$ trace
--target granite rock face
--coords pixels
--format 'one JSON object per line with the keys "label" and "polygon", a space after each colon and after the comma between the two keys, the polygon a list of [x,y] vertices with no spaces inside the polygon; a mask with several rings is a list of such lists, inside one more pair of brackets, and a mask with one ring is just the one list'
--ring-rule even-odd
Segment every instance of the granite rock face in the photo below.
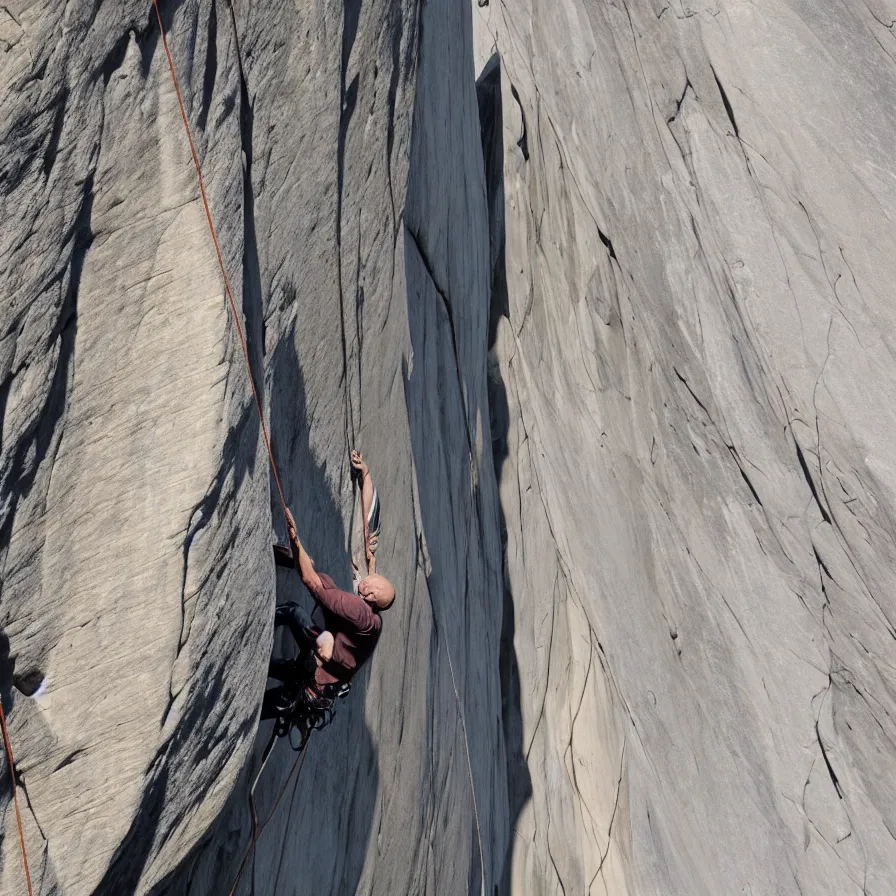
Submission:
{"label": "granite rock face", "polygon": [[504,881],[513,893],[707,894],[890,893],[896,885],[894,512],[893,286],[896,263],[893,63],[893,3],[717,2],[530,2],[475,5],[477,55],[495,264],[492,338],[493,412],[518,676],[507,670],[520,702],[508,725],[512,856]]}
{"label": "granite rock face", "polygon": [[[279,743],[255,792],[264,830],[240,893],[758,894],[892,892],[896,862],[894,515],[892,291],[894,279],[894,4],[887,0],[823,7],[805,2],[669,2],[334,0],[303,4],[187,0],[160,4],[286,497],[316,564],[348,588],[357,508],[346,464],[350,446],[366,452],[384,504],[379,566],[398,587],[379,648],[330,728],[314,736],[302,765]],[[0,684],[14,748],[32,877],[39,894],[227,894],[250,839],[248,797],[271,726],[258,722],[277,600],[309,601],[295,575],[275,570],[269,545],[286,531],[151,4],[102,0],[90,6],[19,2],[0,7]],[[3,764],[1,893],[25,893],[7,763]]]}
{"label": "granite rock face", "polygon": [[[3,116],[2,337],[0,352],[3,686],[20,780],[29,856],[37,893],[227,893],[249,838],[247,791],[271,726],[257,721],[272,642],[275,598],[309,600],[292,576],[275,575],[270,543],[285,532],[152,6],[104,1],[93,5],[10,4],[1,11]],[[293,778],[241,887],[259,892],[458,892],[493,888],[509,841],[498,656],[502,614],[500,533],[487,404],[488,230],[469,8],[448,2],[244,3],[201,0],[161,7],[288,501],[318,566],[349,587],[353,498],[346,459],[351,445],[366,451],[385,505],[379,564],[400,593],[377,653],[330,729],[314,737],[297,786]],[[4,773],[2,893],[24,890],[8,773]],[[293,763],[281,743],[258,787],[259,812],[269,813]]]}

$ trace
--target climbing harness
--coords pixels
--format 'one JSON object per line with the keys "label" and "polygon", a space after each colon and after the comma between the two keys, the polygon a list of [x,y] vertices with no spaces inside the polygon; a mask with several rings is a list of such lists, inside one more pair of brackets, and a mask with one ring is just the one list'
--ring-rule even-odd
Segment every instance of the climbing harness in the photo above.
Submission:
{"label": "climbing harness", "polygon": [[7,729],[4,711],[0,700],[0,724],[9,766],[15,810],[26,883],[29,896],[33,896],[33,891],[30,876],[19,804],[17,794],[17,788],[14,759]]}
{"label": "climbing harness", "polygon": [[[346,683],[339,685],[327,685],[321,693],[316,692],[308,685],[302,685],[290,691],[280,713],[275,719],[274,736],[280,738],[289,736],[292,749],[298,751],[303,749],[312,731],[321,729],[329,725],[335,714],[335,702],[337,698],[345,698],[350,690],[350,685]],[[298,746],[292,743],[292,733],[298,732],[300,739]]]}
{"label": "climbing harness", "polygon": [[[249,791],[249,805],[252,822],[252,836],[241,862],[229,896],[235,893],[250,857],[253,863],[253,888],[254,875],[255,848],[262,832],[273,816],[297,767],[300,775],[312,732],[328,725],[334,716],[336,699],[346,697],[351,689],[349,684],[327,686],[321,695],[311,691],[309,686],[313,678],[306,677],[285,690],[282,704],[277,707],[278,713],[274,720],[274,727],[269,741],[262,755],[262,762]],[[295,762],[267,818],[260,825],[255,800],[255,791],[277,741],[288,736],[290,745],[297,754]],[[298,732],[299,741],[296,745],[292,739],[294,732]],[[296,670],[302,665],[296,661]]]}

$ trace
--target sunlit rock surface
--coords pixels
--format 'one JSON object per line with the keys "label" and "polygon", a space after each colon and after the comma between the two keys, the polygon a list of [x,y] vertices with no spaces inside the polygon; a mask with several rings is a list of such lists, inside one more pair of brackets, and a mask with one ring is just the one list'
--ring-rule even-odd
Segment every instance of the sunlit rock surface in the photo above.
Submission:
{"label": "sunlit rock surface", "polygon": [[891,893],[896,885],[894,509],[894,305],[896,180],[891,149],[895,135],[893,3],[701,2],[493,2],[474,10],[492,208],[504,210],[493,222],[493,244],[506,250],[496,267],[492,362],[495,429],[520,697],[518,736],[508,738],[513,837],[509,884],[516,893],[705,894]]}
{"label": "sunlit rock surface", "polygon": [[[894,502],[896,497],[893,326],[896,3],[682,2],[327,0],[316,5],[188,0],[161,8],[285,493],[316,564],[348,588],[356,541],[348,448],[364,450],[384,501],[379,563],[399,591],[379,648],[330,728],[314,736],[303,764],[280,742],[255,791],[264,831],[239,883],[239,893],[496,894],[889,894],[896,888]],[[89,6],[15,2],[0,8],[0,683],[14,748],[32,879],[39,894],[228,894],[252,835],[247,797],[271,729],[258,721],[277,599],[309,600],[294,574],[274,570],[270,541],[285,541],[283,519],[151,4],[105,0]],[[2,893],[25,893],[8,766],[2,763]]]}

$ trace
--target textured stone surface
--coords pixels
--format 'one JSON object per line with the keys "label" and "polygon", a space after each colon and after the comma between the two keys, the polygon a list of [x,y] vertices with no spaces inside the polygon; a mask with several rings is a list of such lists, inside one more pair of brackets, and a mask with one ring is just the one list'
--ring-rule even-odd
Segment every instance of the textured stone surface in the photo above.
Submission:
{"label": "textured stone surface", "polygon": [[[262,819],[277,805],[240,890],[261,893],[767,894],[893,892],[896,855],[893,670],[896,473],[888,453],[893,434],[894,136],[894,3],[666,2],[380,0],[284,4],[190,0],[161,6],[288,499],[313,558],[346,587],[356,541],[346,452],[357,444],[371,462],[385,507],[379,564],[399,590],[378,651],[331,728],[315,736],[296,784],[292,753],[279,744],[257,789]],[[151,6],[105,0],[89,6],[15,2],[0,8],[0,683],[16,752],[33,878],[40,894],[228,893],[251,832],[246,798],[270,729],[257,723],[276,598],[308,601],[294,575],[274,570],[269,541],[286,536]],[[12,804],[4,801],[0,893],[24,893]]]}
{"label": "textured stone surface", "polygon": [[[3,103],[2,364],[2,609],[5,695],[23,791],[32,874],[40,893],[227,893],[249,837],[246,794],[270,725],[256,726],[270,646],[275,595],[309,600],[295,580],[274,571],[269,541],[285,534],[151,5],[104,2],[93,8],[9,5],[0,20]],[[379,564],[399,588],[379,650],[331,729],[314,738],[298,787],[290,787],[260,845],[254,876],[257,892],[455,892],[492,889],[508,840],[497,652],[501,625],[499,513],[489,447],[486,369],[489,258],[469,8],[450,3],[229,4],[203,1],[162,7],[228,270],[235,286],[287,496],[314,558],[345,587],[350,583],[348,447],[362,447],[375,471],[385,510]],[[11,803],[5,806],[2,892],[20,892],[23,886]],[[293,763],[281,744],[258,789],[259,809],[267,815]]]}
{"label": "textured stone surface", "polygon": [[490,191],[506,200],[506,297],[497,289],[493,403],[520,687],[519,743],[526,763],[510,755],[514,893],[890,893],[894,887],[894,645],[893,386],[894,169],[890,149],[894,137],[892,4],[561,2],[474,6],[485,121],[492,121]]}

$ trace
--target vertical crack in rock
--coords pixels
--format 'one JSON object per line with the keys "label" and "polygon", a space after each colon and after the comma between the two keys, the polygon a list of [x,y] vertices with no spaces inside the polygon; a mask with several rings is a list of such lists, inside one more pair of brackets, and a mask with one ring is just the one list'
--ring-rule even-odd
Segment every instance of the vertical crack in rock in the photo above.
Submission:
{"label": "vertical crack in rock", "polygon": [[525,161],[529,162],[528,132],[526,114],[516,86],[511,83],[510,88],[511,93],[519,108],[521,119],[521,133],[517,143]]}
{"label": "vertical crack in rock", "polygon": [[406,67],[401,66],[401,46],[404,21],[401,4],[393,3],[390,10],[392,68],[391,66],[387,106],[386,172],[390,199],[393,235],[397,233],[399,213],[396,208],[395,187],[393,181],[392,160],[395,143],[395,119],[396,103],[401,76],[406,73]]}
{"label": "vertical crack in rock", "polygon": [[491,273],[488,334],[487,349],[492,350],[496,340],[498,323],[501,317],[509,319],[509,301],[507,290],[504,229],[503,130],[503,113],[501,95],[501,68],[499,55],[493,54],[483,69],[476,83],[481,139],[485,173],[486,195],[489,220],[490,261]]}
{"label": "vertical crack in rock", "polygon": [[674,112],[667,118],[667,124],[671,124],[676,120],[689,91],[693,92],[693,88],[691,83],[689,77],[686,77],[685,84],[680,97],[677,99]]}
{"label": "vertical crack in rock", "polygon": [[810,489],[812,497],[818,508],[825,523],[831,524],[831,518],[824,505],[821,500],[817,487],[811,474],[803,452],[795,436],[794,437],[794,444],[800,469]]}
{"label": "vertical crack in rock", "polygon": [[742,477],[753,498],[761,508],[763,503],[750,478],[745,471],[744,466],[738,453],[735,447],[731,445],[726,445],[739,470]]}
{"label": "vertical crack in rock", "polygon": [[817,721],[815,727],[815,731],[817,739],[826,767],[828,773],[839,798],[841,801],[844,797],[838,778],[833,768],[819,730],[819,725]]}
{"label": "vertical crack in rock", "polygon": [[[218,69],[217,42],[217,0],[211,0],[206,37],[206,56],[200,110],[197,119],[199,130],[205,132],[209,111],[211,106]],[[240,72],[242,77],[242,67],[240,63]],[[234,23],[234,32],[236,31]]]}
{"label": "vertical crack in rock", "polygon": [[440,299],[445,310],[448,322],[455,362],[455,368],[460,396],[464,410],[464,423],[469,452],[471,458],[475,455],[471,431],[466,392],[463,381],[462,364],[460,357],[453,311],[449,297],[438,282],[431,261],[422,246],[417,235],[406,224],[405,229],[411,240],[435,290]]}
{"label": "vertical crack in rock", "polygon": [[352,51],[357,33],[361,10],[361,0],[345,0],[343,8],[342,44],[340,74],[340,113],[337,140],[336,244],[336,260],[340,313],[340,328],[342,352],[341,380],[345,397],[345,438],[347,444],[354,444],[353,434],[355,421],[348,367],[349,338],[346,328],[346,302],[343,266],[344,236],[344,224],[343,220],[346,154],[346,145],[349,126],[355,111],[359,86],[359,75],[355,74],[349,84],[347,80]]}
{"label": "vertical crack in rock", "polygon": [[611,239],[599,228],[597,228],[599,237],[602,243],[606,248],[611,259],[618,262],[618,261]]}
{"label": "vertical crack in rock", "polygon": [[[242,269],[242,305],[246,328],[246,336],[250,354],[250,367],[263,406],[265,397],[264,358],[266,352],[265,339],[265,313],[258,252],[255,218],[255,196],[252,178],[254,151],[254,112],[249,95],[236,24],[235,14],[231,14],[237,60],[240,91],[240,137],[243,160],[243,242]],[[213,2],[212,15],[215,8]]]}
{"label": "vertical crack in rock", "polygon": [[[510,316],[506,269],[506,245],[504,225],[504,160],[502,86],[502,69],[499,54],[493,54],[481,73],[476,84],[489,225],[491,279],[488,327],[488,397],[492,455],[496,481],[501,482],[504,465],[508,457],[508,438],[510,418],[506,388],[494,350],[499,321]],[[498,662],[501,691],[501,715],[507,767],[506,774],[509,809],[509,830],[515,832],[517,820],[534,793],[526,755],[521,696],[521,674],[515,646],[516,612],[510,577],[507,523],[503,506],[499,500],[498,505],[501,542],[501,579],[503,587],[503,610]],[[508,844],[495,893],[510,893],[512,888],[512,853],[514,833]]]}
{"label": "vertical crack in rock", "polygon": [[740,132],[735,117],[733,109],[727,94],[716,72],[714,67],[710,66],[715,82],[717,86],[727,115],[733,128],[734,136],[740,139]]}

